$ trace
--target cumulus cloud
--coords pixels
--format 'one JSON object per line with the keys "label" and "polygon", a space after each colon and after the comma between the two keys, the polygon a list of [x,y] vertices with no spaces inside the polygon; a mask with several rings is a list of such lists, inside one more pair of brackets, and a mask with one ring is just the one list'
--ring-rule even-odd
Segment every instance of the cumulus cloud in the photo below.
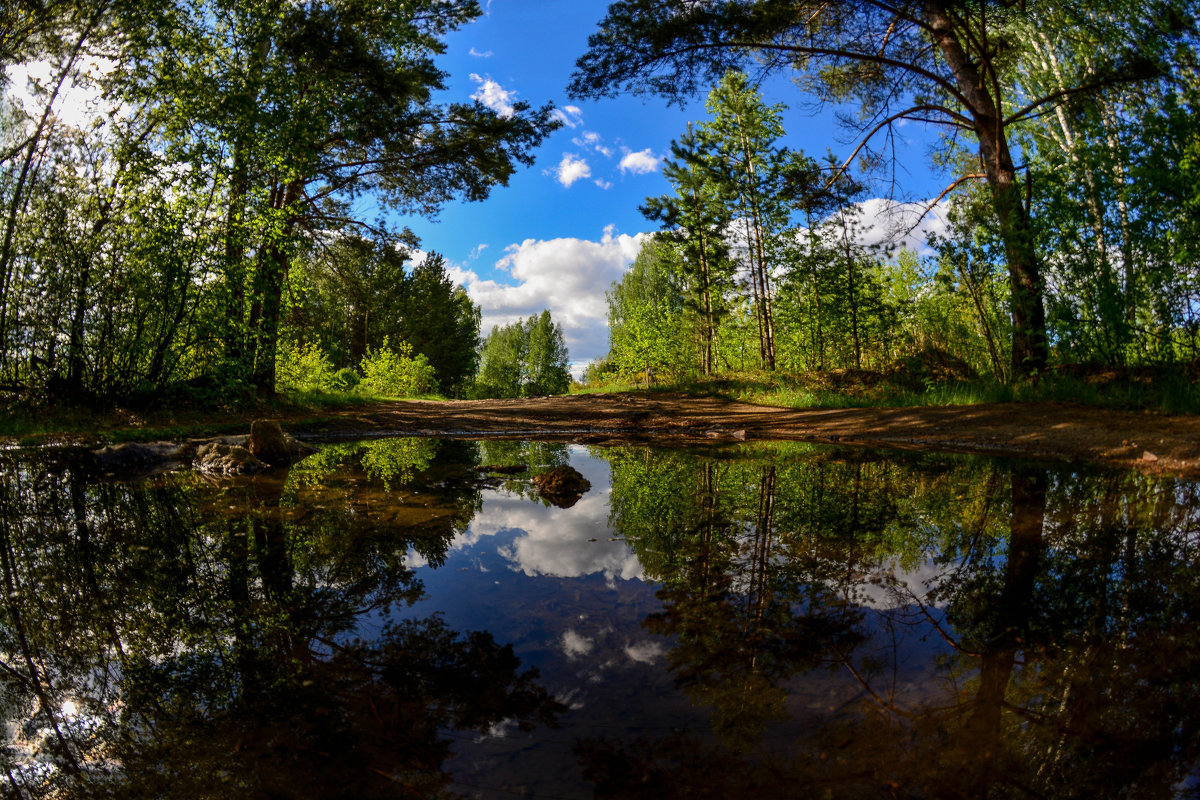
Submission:
{"label": "cumulus cloud", "polygon": [[598,179],[593,182],[599,187],[604,190],[610,189],[614,185],[610,182],[603,179]]}
{"label": "cumulus cloud", "polygon": [[506,90],[498,83],[490,78],[473,73],[469,75],[471,80],[478,84],[478,88],[470,97],[496,112],[501,116],[507,118],[512,116],[515,112],[513,102],[516,96],[515,92]]}
{"label": "cumulus cloud", "polygon": [[875,197],[859,204],[863,220],[867,223],[860,237],[864,244],[895,249],[904,248],[928,255],[931,251],[927,243],[931,235],[945,236],[947,231],[947,208],[944,202],[938,204],[926,213],[929,201],[904,203]]}
{"label": "cumulus cloud", "polygon": [[568,105],[561,108],[556,108],[552,114],[553,118],[561,122],[567,127],[573,129],[582,124],[582,111],[579,107],[572,105]]}
{"label": "cumulus cloud", "polygon": [[642,151],[634,152],[626,149],[624,155],[619,164],[619,168],[622,173],[645,174],[657,172],[661,159],[653,154],[652,150],[648,148]]}
{"label": "cumulus cloud", "polygon": [[910,249],[924,256],[932,253],[928,243],[930,235],[945,236],[947,229],[947,207],[943,201],[927,212],[930,202],[910,202],[904,203],[884,198],[872,198],[855,204],[850,215],[854,231],[853,238],[859,245],[887,252]]}
{"label": "cumulus cloud", "polygon": [[469,256],[470,260],[476,260],[489,245],[486,243],[480,243],[473,248]]}
{"label": "cumulus cloud", "polygon": [[573,154],[565,153],[555,172],[557,180],[565,187],[569,187],[578,180],[591,177],[591,170],[586,160]]}
{"label": "cumulus cloud", "polygon": [[571,140],[574,145],[583,149],[591,150],[602,155],[607,158],[611,158],[614,151],[603,143],[603,138],[600,134],[590,131],[584,131],[581,136],[575,137]]}
{"label": "cumulus cloud", "polygon": [[631,660],[639,663],[650,664],[666,655],[667,649],[665,645],[658,641],[651,640],[628,645],[624,648],[626,656]]}
{"label": "cumulus cloud", "polygon": [[594,648],[594,641],[578,633],[572,629],[568,629],[562,634],[561,641],[563,650],[569,659],[574,659],[581,656],[587,655]]}
{"label": "cumulus cloud", "polygon": [[473,57],[480,58],[489,58],[493,56],[493,51],[490,50],[482,52],[478,51],[473,45],[469,50],[469,55]]}
{"label": "cumulus cloud", "polygon": [[617,234],[610,225],[599,241],[575,238],[531,239],[508,246],[496,267],[509,273],[512,282],[501,283],[495,280],[485,280],[473,271],[457,267],[448,268],[449,277],[465,286],[469,295],[482,309],[482,331],[486,334],[492,326],[508,324],[548,308],[555,322],[562,325],[572,361],[582,363],[601,356],[607,351],[607,305],[604,294],[635,258],[646,234]]}

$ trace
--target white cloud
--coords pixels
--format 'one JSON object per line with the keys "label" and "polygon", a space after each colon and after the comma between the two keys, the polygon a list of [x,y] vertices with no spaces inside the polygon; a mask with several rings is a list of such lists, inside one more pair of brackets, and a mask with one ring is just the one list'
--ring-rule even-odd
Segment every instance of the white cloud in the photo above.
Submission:
{"label": "white cloud", "polygon": [[903,248],[912,250],[922,255],[928,255],[932,252],[927,243],[931,235],[945,236],[947,228],[946,205],[943,201],[926,213],[930,202],[914,202],[904,203],[884,198],[872,198],[855,204],[854,208],[858,213],[850,216],[855,228],[853,239],[862,246],[895,251]]}
{"label": "white cloud", "polygon": [[657,171],[661,159],[653,154],[650,148],[641,151],[633,152],[625,149],[625,153],[618,166],[623,173],[630,172],[634,174],[649,174]]}
{"label": "white cloud", "polygon": [[448,277],[466,287],[470,297],[482,310],[482,332],[486,335],[493,326],[508,324],[548,308],[555,322],[562,325],[572,361],[580,365],[607,353],[607,306],[605,294],[637,255],[646,234],[617,234],[610,225],[599,241],[574,238],[543,240],[530,239],[507,247],[495,268],[509,272],[512,283],[483,280],[475,271],[447,264]]}
{"label": "white cloud", "polygon": [[481,255],[483,251],[487,249],[489,245],[486,243],[480,243],[473,248],[469,256],[470,259],[473,260],[477,259]]}
{"label": "white cloud", "polygon": [[567,127],[573,129],[582,124],[582,111],[579,107],[572,105],[568,105],[561,108],[556,108],[552,114],[553,118],[560,121]]}
{"label": "white cloud", "polygon": [[472,46],[469,50],[469,55],[473,57],[480,58],[489,58],[493,56],[493,51],[489,50],[484,52],[477,51],[475,47]]}
{"label": "white cloud", "polygon": [[470,97],[496,112],[501,116],[507,118],[513,116],[514,112],[513,102],[516,96],[515,92],[506,90],[498,83],[490,78],[471,73],[469,78],[478,84],[478,88]]}
{"label": "white cloud", "polygon": [[585,149],[589,149],[602,155],[607,158],[611,158],[613,154],[613,149],[604,145],[602,136],[596,132],[584,131],[581,136],[572,138],[572,143],[576,146]]}
{"label": "white cloud", "polygon": [[598,179],[593,182],[599,187],[604,190],[610,189],[613,185],[612,183],[603,179]]}
{"label": "white cloud", "polygon": [[565,187],[569,187],[578,180],[591,177],[591,170],[586,160],[569,153],[565,153],[555,172],[558,181]]}
{"label": "white cloud", "polygon": [[569,659],[573,659],[588,654],[594,648],[594,641],[578,633],[572,629],[567,629],[562,636],[562,644],[563,650]]}
{"label": "white cloud", "polygon": [[650,640],[634,644],[630,644],[625,647],[625,655],[632,660],[639,663],[650,664],[666,655],[667,649],[664,644],[656,640]]}
{"label": "white cloud", "polygon": [[[97,82],[116,69],[117,61],[98,56],[81,59],[78,72],[64,82],[55,99],[53,112],[59,122],[74,129],[83,131],[105,123],[111,116],[126,116],[130,107],[120,105],[107,98]],[[58,80],[56,66],[47,61],[36,61],[23,64],[8,65],[0,79],[0,90],[8,95],[7,99],[33,117],[41,117],[48,91]]]}

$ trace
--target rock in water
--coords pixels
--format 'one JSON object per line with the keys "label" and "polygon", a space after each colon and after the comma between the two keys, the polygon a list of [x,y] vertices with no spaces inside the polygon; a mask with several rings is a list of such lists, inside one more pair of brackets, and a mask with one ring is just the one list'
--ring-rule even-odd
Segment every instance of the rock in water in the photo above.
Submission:
{"label": "rock in water", "polygon": [[285,434],[276,420],[257,420],[252,423],[248,447],[250,452],[259,460],[271,466],[285,466],[296,462],[314,451],[314,449]]}
{"label": "rock in water", "polygon": [[546,473],[536,476],[532,480],[537,487],[542,498],[556,506],[563,508],[569,508],[576,504],[583,494],[590,490],[591,484],[574,468],[567,466],[558,466]]}
{"label": "rock in water", "polygon": [[271,420],[254,420],[251,425],[251,431],[248,446],[249,452],[257,459],[272,466],[290,463],[290,456],[284,434],[278,422]]}
{"label": "rock in water", "polygon": [[169,442],[156,442],[152,443],[127,443],[107,446],[94,452],[95,460],[103,471],[110,473],[137,473],[154,471],[169,467],[173,463],[186,462],[190,455],[190,451],[187,446]]}
{"label": "rock in water", "polygon": [[212,442],[202,446],[197,450],[193,465],[198,471],[210,474],[229,475],[245,475],[254,474],[265,468],[265,464],[253,455],[247,448],[218,442]]}

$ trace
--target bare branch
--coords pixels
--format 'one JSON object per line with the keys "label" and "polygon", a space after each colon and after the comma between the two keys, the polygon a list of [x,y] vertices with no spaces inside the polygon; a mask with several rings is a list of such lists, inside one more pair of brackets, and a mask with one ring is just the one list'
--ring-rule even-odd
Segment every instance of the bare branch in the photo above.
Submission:
{"label": "bare branch", "polygon": [[828,188],[845,173],[849,166],[871,139],[880,131],[898,121],[916,112],[927,111],[945,114],[951,118],[953,124],[957,127],[969,127],[969,120],[950,109],[944,107],[927,104],[922,104],[891,115],[881,121],[866,134],[852,152],[834,172],[823,188]]}

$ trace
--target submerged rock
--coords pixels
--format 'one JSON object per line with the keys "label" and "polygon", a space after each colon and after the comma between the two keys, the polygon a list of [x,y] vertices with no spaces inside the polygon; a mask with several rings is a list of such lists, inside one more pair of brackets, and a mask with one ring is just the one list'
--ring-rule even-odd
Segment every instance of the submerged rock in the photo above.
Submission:
{"label": "submerged rock", "polygon": [[172,442],[161,441],[150,443],[126,443],[107,446],[93,452],[97,463],[103,471],[111,473],[123,473],[152,471],[189,460],[191,453],[191,447]]}
{"label": "submerged rock", "polygon": [[227,475],[250,475],[261,471],[267,466],[252,454],[248,448],[219,442],[211,442],[202,446],[197,451],[192,465],[195,469],[206,474]]}
{"label": "submerged rock", "polygon": [[569,508],[576,504],[583,494],[591,489],[591,484],[574,468],[567,466],[558,466],[546,473],[533,477],[532,481],[537,487],[542,498],[554,505],[563,508]]}
{"label": "submerged rock", "polygon": [[284,433],[276,421],[254,421],[250,436],[227,436],[201,440],[194,439],[182,444],[164,441],[149,443],[128,443],[108,446],[91,452],[95,462],[103,472],[121,478],[135,478],[183,466],[190,466],[200,472],[218,475],[251,475],[268,468],[291,465],[317,450]]}
{"label": "submerged rock", "polygon": [[252,423],[248,446],[250,453],[263,463],[272,466],[283,466],[293,464],[316,450],[284,433],[276,420],[257,420]]}

